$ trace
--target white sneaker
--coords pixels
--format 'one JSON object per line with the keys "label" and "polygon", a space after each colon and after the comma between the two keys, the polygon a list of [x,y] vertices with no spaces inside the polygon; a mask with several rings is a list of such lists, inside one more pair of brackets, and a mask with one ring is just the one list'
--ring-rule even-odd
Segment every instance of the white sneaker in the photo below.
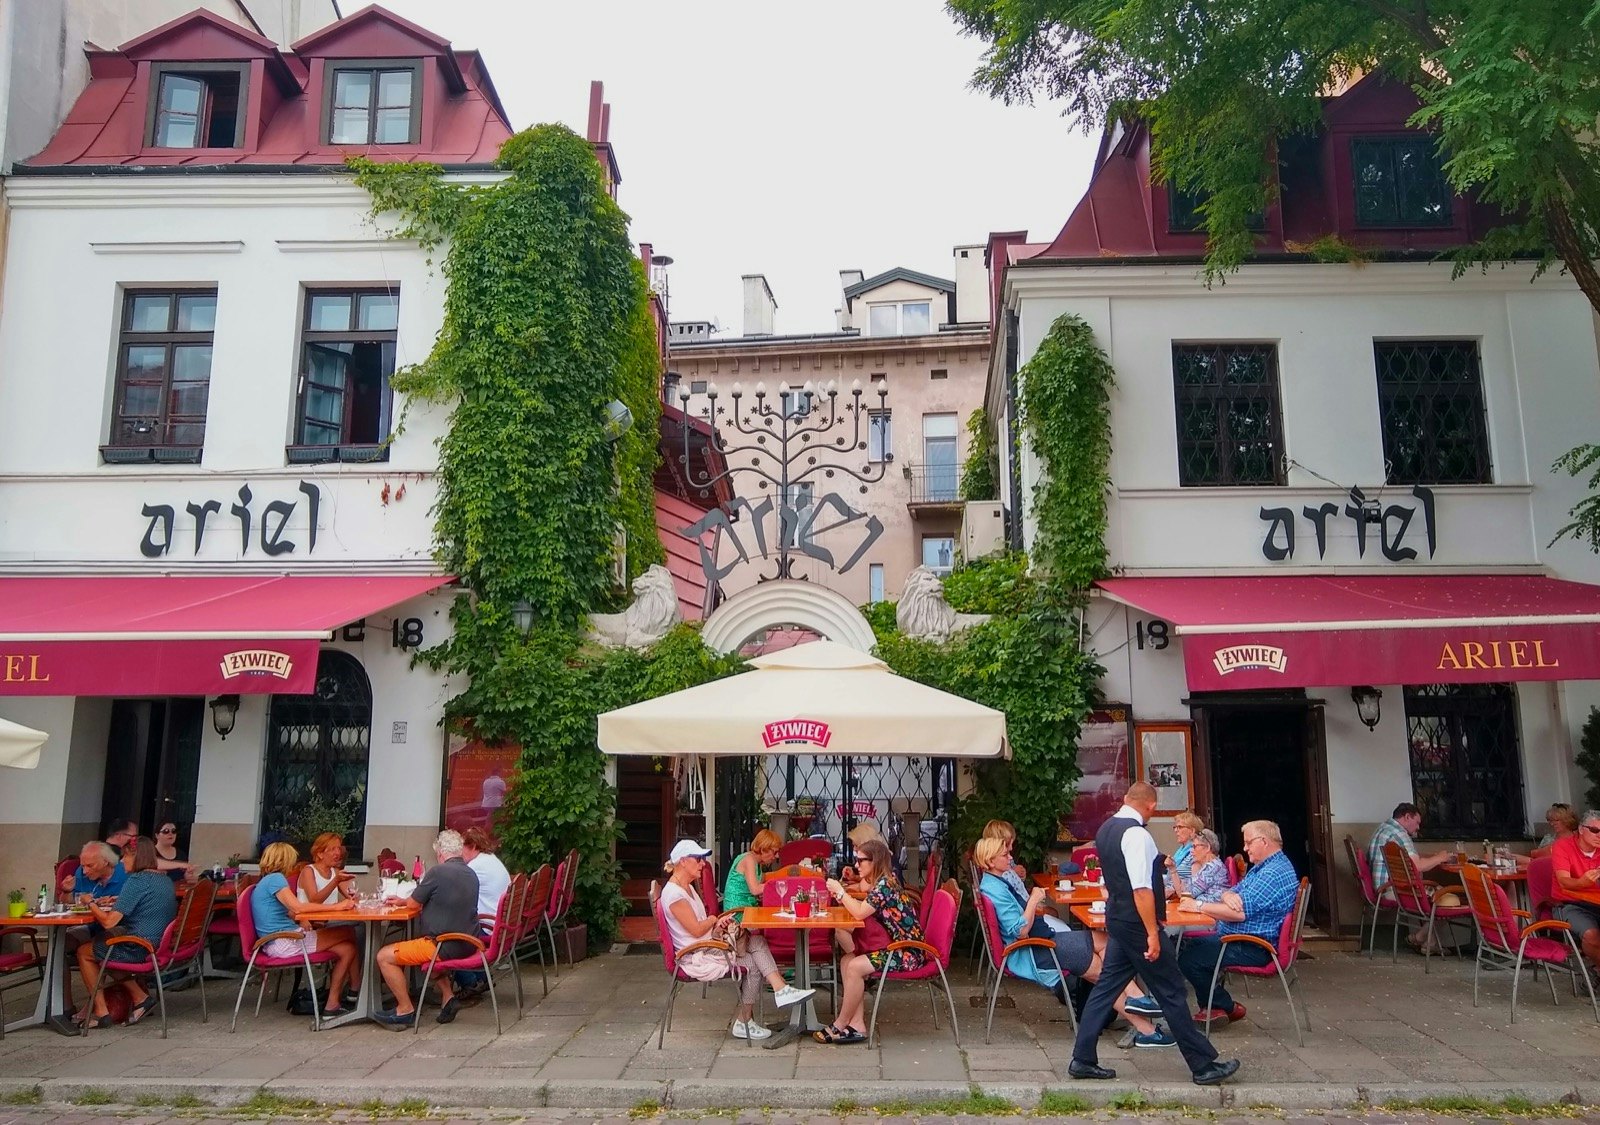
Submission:
{"label": "white sneaker", "polygon": [[731,1027],[731,1034],[735,1039],[762,1040],[771,1037],[773,1033],[769,1029],[753,1020],[747,1022],[735,1019]]}
{"label": "white sneaker", "polygon": [[774,994],[774,1002],[779,1007],[786,1007],[804,1001],[815,993],[815,989],[798,989],[791,985],[786,985]]}

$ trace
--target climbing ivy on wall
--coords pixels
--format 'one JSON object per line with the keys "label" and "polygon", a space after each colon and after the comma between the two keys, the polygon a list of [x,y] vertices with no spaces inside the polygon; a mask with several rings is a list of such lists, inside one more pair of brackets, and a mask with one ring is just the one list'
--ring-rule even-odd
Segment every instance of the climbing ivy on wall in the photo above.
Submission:
{"label": "climbing ivy on wall", "polygon": [[1041,462],[1041,474],[1033,490],[1033,515],[1037,521],[1034,557],[1065,589],[1082,590],[1107,573],[1107,496],[1111,445],[1109,399],[1115,373],[1088,325],[1080,318],[1066,313],[1057,319],[1031,359],[1018,373],[1020,420]]}
{"label": "climbing ivy on wall", "polygon": [[991,619],[939,645],[901,635],[884,603],[869,608],[880,656],[899,674],[1006,712],[1012,759],[974,763],[974,790],[958,803],[952,827],[953,846],[962,852],[971,846],[989,819],[1008,819],[1018,828],[1018,860],[1035,867],[1055,838],[1059,819],[1070,811],[1079,774],[1075,745],[1102,668],[1078,646],[1077,598],[1052,578],[1029,577],[1026,557],[1008,554],[958,568],[946,579],[946,598],[957,612],[992,613]]}
{"label": "climbing ivy on wall", "polygon": [[986,411],[980,407],[969,415],[966,427],[969,437],[968,458],[963,469],[960,485],[961,499],[968,501],[984,501],[998,499],[997,473],[998,465],[995,442]]}
{"label": "climbing ivy on wall", "polygon": [[[470,591],[451,608],[455,635],[419,658],[464,679],[467,687],[446,705],[446,722],[487,741],[513,741],[525,748],[500,827],[508,863],[529,868],[577,846],[583,856],[578,913],[602,940],[612,932],[619,906],[617,869],[609,851],[616,834],[615,803],[594,744],[594,716],[635,687],[656,682],[633,656],[584,652],[579,633],[585,615],[621,601],[611,572],[618,528],[626,531],[628,578],[663,557],[654,524],[652,477],[657,458],[660,365],[644,270],[629,244],[626,217],[608,193],[592,147],[563,126],[544,124],[514,136],[502,148],[497,163],[505,176],[482,186],[451,183],[437,165],[349,162],[357,182],[371,194],[374,214],[430,250],[445,247],[442,270],[447,282],[443,324],[429,357],[393,378],[397,392],[450,406],[449,428],[439,442],[438,499],[434,510],[437,559]],[[634,426],[618,440],[608,430],[607,405],[615,399],[630,408]],[[512,625],[512,608],[522,600],[533,606],[537,625],[524,637]]]}

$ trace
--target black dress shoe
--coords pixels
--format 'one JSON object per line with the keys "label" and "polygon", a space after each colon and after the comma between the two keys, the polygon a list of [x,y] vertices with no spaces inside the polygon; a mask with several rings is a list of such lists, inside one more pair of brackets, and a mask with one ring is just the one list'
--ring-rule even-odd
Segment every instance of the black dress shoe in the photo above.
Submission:
{"label": "black dress shoe", "polygon": [[1238,1059],[1226,1060],[1219,1059],[1193,1074],[1193,1082],[1198,1085],[1218,1085],[1236,1073],[1240,1065]]}
{"label": "black dress shoe", "polygon": [[[1068,1073],[1073,1079],[1088,1079],[1107,1080],[1116,1078],[1116,1070],[1096,1064],[1084,1063],[1075,1059],[1069,1062]],[[1237,1069],[1237,1063],[1233,1063],[1234,1068]],[[1197,1076],[1196,1081],[1200,1080]]]}

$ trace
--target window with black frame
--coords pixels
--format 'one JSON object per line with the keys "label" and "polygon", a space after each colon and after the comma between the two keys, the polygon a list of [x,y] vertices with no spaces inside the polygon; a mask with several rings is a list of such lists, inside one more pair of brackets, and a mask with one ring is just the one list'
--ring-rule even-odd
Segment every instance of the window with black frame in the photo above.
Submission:
{"label": "window with black frame", "polygon": [[1516,838],[1526,835],[1515,690],[1512,684],[1497,683],[1406,686],[1404,695],[1413,800],[1422,813],[1424,835],[1438,839]]}
{"label": "window with black frame", "polygon": [[194,462],[200,460],[205,434],[217,299],[216,289],[199,290],[128,290],[123,298],[111,432],[101,454],[107,462],[156,461]]}
{"label": "window with black frame", "polygon": [[1427,227],[1450,226],[1454,220],[1452,190],[1446,178],[1436,139],[1424,133],[1397,136],[1362,138],[1351,141],[1351,154],[1356,223],[1363,227]]}
{"label": "window with black frame", "polygon": [[1281,412],[1275,344],[1268,343],[1173,344],[1173,364],[1180,485],[1189,486],[1283,485]]}
{"label": "window with black frame", "polygon": [[390,381],[395,367],[399,290],[313,290],[306,292],[297,426],[289,455],[292,462],[331,460],[377,460],[387,455],[383,444],[389,436],[392,404]]}
{"label": "window with black frame", "polygon": [[1491,483],[1492,470],[1477,342],[1450,339],[1417,341],[1377,341],[1374,345],[1382,436],[1388,483],[1425,484]]}

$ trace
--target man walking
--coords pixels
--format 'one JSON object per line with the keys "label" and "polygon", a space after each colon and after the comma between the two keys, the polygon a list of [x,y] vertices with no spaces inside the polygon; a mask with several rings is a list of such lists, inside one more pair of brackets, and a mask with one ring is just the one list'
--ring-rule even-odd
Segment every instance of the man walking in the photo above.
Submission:
{"label": "man walking", "polygon": [[1216,1050],[1194,1024],[1189,1011],[1185,981],[1178,968],[1171,941],[1164,932],[1165,898],[1153,889],[1163,886],[1161,856],[1144,824],[1157,806],[1157,793],[1151,785],[1136,781],[1127,791],[1122,808],[1099,828],[1095,841],[1108,896],[1106,920],[1108,943],[1101,973],[1085,1005],[1068,1073],[1077,1079],[1113,1079],[1117,1072],[1098,1063],[1097,1041],[1112,1012],[1114,1001],[1136,975],[1159,1005],[1197,1085],[1216,1085],[1237,1072],[1238,1060],[1220,1060]]}

